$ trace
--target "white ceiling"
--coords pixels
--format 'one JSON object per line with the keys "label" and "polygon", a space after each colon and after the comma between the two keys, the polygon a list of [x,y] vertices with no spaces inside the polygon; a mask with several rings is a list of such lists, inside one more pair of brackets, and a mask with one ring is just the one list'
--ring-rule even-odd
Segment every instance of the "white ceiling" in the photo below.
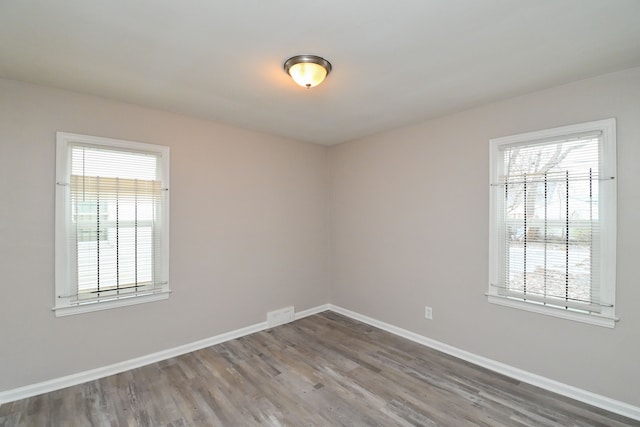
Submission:
{"label": "white ceiling", "polygon": [[[308,2],[285,0],[0,0],[0,77],[57,87],[210,119],[299,140],[332,145],[486,103],[585,78],[640,65],[640,0],[323,0]],[[287,57],[304,53],[318,54],[333,62],[333,71],[322,85],[308,90],[295,85],[281,67]]]}

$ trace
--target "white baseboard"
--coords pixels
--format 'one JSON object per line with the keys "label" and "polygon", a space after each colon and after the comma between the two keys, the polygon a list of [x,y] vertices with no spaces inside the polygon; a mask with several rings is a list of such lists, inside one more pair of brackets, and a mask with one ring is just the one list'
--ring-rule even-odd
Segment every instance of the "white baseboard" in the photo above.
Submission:
{"label": "white baseboard", "polygon": [[[61,389],[102,378],[181,355],[267,329],[267,321],[259,323],[201,340],[151,354],[102,367],[62,377],[18,388],[0,392],[0,405],[6,403]],[[296,313],[294,319],[300,319],[327,310],[330,305],[326,304]]]}
{"label": "white baseboard", "polygon": [[640,420],[640,407],[635,406],[581,389],[535,374],[514,367],[506,364],[471,353],[415,333],[329,303],[328,309],[335,312],[378,328],[450,355],[515,379],[582,402],[636,420]]}
{"label": "white baseboard", "polygon": [[330,304],[325,304],[305,310],[295,313],[295,320],[296,320],[316,314],[317,314],[324,311],[330,310]]}
{"label": "white baseboard", "polygon": [[[516,379],[565,396],[636,420],[640,420],[640,407],[635,406],[543,377],[457,348],[392,325],[332,304],[326,304],[295,313],[295,320],[328,310],[335,312],[453,356]],[[267,329],[266,321],[180,346],[99,368],[6,391],[0,392],[0,404],[22,399],[91,381],[198,350]]]}

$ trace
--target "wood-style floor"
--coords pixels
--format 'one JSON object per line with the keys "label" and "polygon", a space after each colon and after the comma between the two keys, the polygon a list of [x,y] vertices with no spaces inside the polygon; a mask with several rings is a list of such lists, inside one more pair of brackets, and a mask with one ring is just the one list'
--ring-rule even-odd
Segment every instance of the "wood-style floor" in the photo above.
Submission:
{"label": "wood-style floor", "polygon": [[0,407],[0,426],[303,426],[628,426],[640,423],[548,392],[481,368],[332,312],[325,312],[301,320],[134,370],[69,388],[6,404]]}

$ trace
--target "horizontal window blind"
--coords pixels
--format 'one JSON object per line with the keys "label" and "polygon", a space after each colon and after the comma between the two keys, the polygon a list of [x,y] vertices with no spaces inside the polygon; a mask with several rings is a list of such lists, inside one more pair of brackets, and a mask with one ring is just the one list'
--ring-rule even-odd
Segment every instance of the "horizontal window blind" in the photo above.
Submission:
{"label": "horizontal window blind", "polygon": [[154,292],[164,284],[158,270],[161,254],[162,238],[161,229],[164,195],[159,169],[160,159],[158,154],[132,150],[82,144],[72,144],[70,148],[69,217],[69,243],[75,256],[74,269],[71,273],[74,283],[72,295],[66,295],[71,301],[82,302]]}
{"label": "horizontal window blind", "polygon": [[601,299],[599,275],[600,228],[599,199],[601,181],[612,178],[601,176],[600,152],[601,132],[595,132],[554,139],[500,146],[499,175],[498,182],[492,183],[500,193],[499,205],[502,218],[498,245],[503,250],[497,283],[492,283],[499,295],[542,304],[594,313],[610,303]]}

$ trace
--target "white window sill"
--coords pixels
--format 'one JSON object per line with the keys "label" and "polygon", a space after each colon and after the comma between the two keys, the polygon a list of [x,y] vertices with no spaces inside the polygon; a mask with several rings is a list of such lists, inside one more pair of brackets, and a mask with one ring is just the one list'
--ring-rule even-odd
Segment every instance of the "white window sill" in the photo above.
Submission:
{"label": "white window sill", "polygon": [[94,301],[71,305],[57,306],[53,308],[56,317],[66,316],[92,312],[133,305],[168,299],[170,292],[171,291],[167,290],[165,291],[142,295],[134,295],[127,297],[113,298],[100,301]]}
{"label": "white window sill", "polygon": [[595,314],[581,313],[560,308],[552,307],[539,304],[530,303],[496,295],[487,294],[488,300],[491,303],[509,307],[551,316],[575,321],[608,328],[614,328],[618,318]]}

